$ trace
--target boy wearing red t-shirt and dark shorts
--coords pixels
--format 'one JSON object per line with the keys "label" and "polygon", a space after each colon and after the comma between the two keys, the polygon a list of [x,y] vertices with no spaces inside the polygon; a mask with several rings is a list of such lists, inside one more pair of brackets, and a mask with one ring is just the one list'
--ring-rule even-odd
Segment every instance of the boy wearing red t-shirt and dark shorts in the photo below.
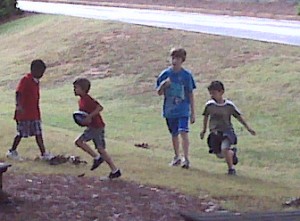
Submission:
{"label": "boy wearing red t-shirt and dark shorts", "polygon": [[[121,171],[115,165],[106,150],[106,145],[105,141],[104,132],[105,124],[100,114],[103,109],[99,102],[92,98],[88,93],[90,89],[91,85],[90,81],[85,78],[79,78],[73,82],[75,96],[79,96],[80,98],[78,103],[79,105],[79,110],[87,113],[88,114],[82,123],[88,127],[85,130],[75,141],[75,145],[79,147],[90,155],[94,158],[93,163],[91,170],[95,169],[104,161],[110,166],[111,171],[108,178],[112,179],[117,178],[121,176]],[[92,140],[99,154],[92,150],[86,142]]]}
{"label": "boy wearing red t-shirt and dark shorts", "polygon": [[39,60],[33,60],[31,64],[31,72],[23,77],[20,81],[17,87],[16,92],[16,106],[14,118],[17,124],[17,134],[14,139],[11,149],[7,152],[6,156],[13,159],[20,160],[17,150],[16,150],[22,138],[26,138],[31,136],[35,136],[37,144],[40,150],[41,155],[41,159],[48,160],[52,158],[51,154],[46,153],[42,135],[41,121],[41,117],[39,105],[39,100],[40,96],[39,89],[39,81],[43,76],[46,69],[46,65],[42,60],[38,59]]}

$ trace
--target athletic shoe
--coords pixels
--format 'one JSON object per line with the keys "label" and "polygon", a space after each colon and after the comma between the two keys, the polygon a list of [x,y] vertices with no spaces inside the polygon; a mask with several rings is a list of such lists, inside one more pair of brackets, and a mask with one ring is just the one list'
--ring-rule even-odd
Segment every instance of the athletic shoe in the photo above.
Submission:
{"label": "athletic shoe", "polygon": [[100,159],[94,159],[93,164],[90,170],[94,170],[101,165],[104,161],[102,157],[98,158]]}
{"label": "athletic shoe", "polygon": [[228,169],[228,175],[236,175],[236,170],[232,168],[233,169]]}
{"label": "athletic shoe", "polygon": [[6,157],[14,160],[22,161],[22,158],[19,156],[17,151],[15,150],[8,150],[7,154],[6,152]]}
{"label": "athletic shoe", "polygon": [[45,161],[49,161],[50,160],[55,157],[53,156],[55,155],[50,154],[52,153],[46,152],[41,156],[40,155],[40,159]]}
{"label": "athletic shoe", "polygon": [[233,157],[233,165],[237,165],[238,163],[237,150],[237,148],[235,147],[233,147],[232,150],[234,154]]}
{"label": "athletic shoe", "polygon": [[190,165],[190,164],[189,160],[184,160],[181,167],[185,169],[189,169]]}
{"label": "athletic shoe", "polygon": [[113,173],[114,172],[110,172],[110,173],[108,177],[110,179],[114,179],[120,177],[122,175],[120,169],[117,170],[117,171]]}
{"label": "athletic shoe", "polygon": [[181,164],[181,160],[180,157],[176,156],[175,156],[171,162],[168,164],[171,166],[177,166]]}

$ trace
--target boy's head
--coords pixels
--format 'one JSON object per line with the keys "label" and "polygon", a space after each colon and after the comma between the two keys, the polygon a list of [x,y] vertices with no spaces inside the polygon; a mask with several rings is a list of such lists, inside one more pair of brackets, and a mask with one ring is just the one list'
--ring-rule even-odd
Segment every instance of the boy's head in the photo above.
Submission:
{"label": "boy's head", "polygon": [[181,64],[186,60],[186,56],[187,54],[185,50],[186,49],[180,48],[173,48],[172,50],[171,48],[170,55],[172,59],[172,64],[175,68],[177,67],[181,67]]}
{"label": "boy's head", "polygon": [[216,100],[219,101],[223,99],[222,97],[224,93],[225,89],[223,83],[220,81],[212,81],[210,85],[208,86],[208,90],[211,96],[211,98]]}
{"label": "boy's head", "polygon": [[37,79],[43,78],[42,77],[46,69],[46,64],[40,59],[36,59],[38,60],[33,60],[31,63],[31,68],[30,68],[32,76]]}
{"label": "boy's head", "polygon": [[89,80],[85,78],[80,78],[76,79],[73,83],[74,89],[74,94],[77,95],[81,96],[87,94],[89,92],[91,85],[91,84]]}

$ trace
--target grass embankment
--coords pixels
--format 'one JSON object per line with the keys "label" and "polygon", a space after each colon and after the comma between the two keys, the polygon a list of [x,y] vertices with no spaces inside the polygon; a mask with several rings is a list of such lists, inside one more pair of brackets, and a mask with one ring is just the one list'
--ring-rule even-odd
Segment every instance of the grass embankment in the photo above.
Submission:
{"label": "grass embankment", "polygon": [[[67,17],[37,15],[25,18],[0,26],[0,75],[1,79],[0,90],[2,95],[0,100],[1,150],[0,156],[4,158],[15,133],[15,126],[12,118],[14,107],[14,90],[18,81],[27,70],[32,59],[41,58],[45,60],[49,67],[42,81],[41,103],[46,147],[55,154],[81,155],[86,161],[91,159],[73,146],[73,141],[81,130],[72,121],[71,114],[77,107],[77,99],[73,94],[72,81],[79,76],[86,76],[92,79],[91,94],[98,99],[104,106],[103,116],[107,124],[107,135],[108,149],[116,162],[123,170],[125,179],[148,184],[165,186],[201,197],[208,195],[221,200],[227,208],[241,211],[262,210],[279,210],[283,199],[299,195],[300,178],[299,171],[300,118],[299,113],[300,105],[299,48],[231,38],[178,31]],[[170,48],[179,45],[184,46],[189,54],[184,66],[193,71],[198,87],[196,91],[197,123],[191,127],[191,157],[192,167],[189,171],[179,168],[171,168],[167,165],[173,155],[168,132],[160,113],[162,98],[157,96],[154,90],[155,77],[168,65],[168,52]],[[225,84],[227,97],[231,98],[244,114],[248,122],[257,132],[256,138],[250,135],[235,121],[236,130],[239,137],[239,151],[240,161],[237,178],[225,176],[226,168],[225,163],[208,154],[205,142],[199,140],[199,129],[202,122],[201,112],[208,97],[206,87],[210,81],[217,79],[222,80]],[[63,173],[76,175],[89,170],[89,166],[76,168],[67,164],[53,167],[29,160],[21,163],[14,162],[11,171],[22,173]],[[38,153],[34,139],[26,139],[20,145],[19,154],[33,160]],[[104,167],[86,175],[95,176],[105,175],[109,168]],[[147,142],[150,146],[150,150],[137,149],[133,144]]]}

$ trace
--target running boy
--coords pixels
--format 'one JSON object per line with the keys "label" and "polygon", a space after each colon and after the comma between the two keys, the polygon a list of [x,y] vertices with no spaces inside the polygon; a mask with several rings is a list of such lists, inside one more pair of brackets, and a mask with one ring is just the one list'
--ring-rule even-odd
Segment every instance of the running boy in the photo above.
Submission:
{"label": "running boy", "polygon": [[[99,103],[88,94],[91,84],[89,80],[85,78],[79,78],[73,82],[75,96],[79,96],[80,98],[78,103],[79,105],[79,110],[88,113],[88,115],[82,123],[87,126],[86,130],[76,139],[75,144],[94,158],[93,163],[91,170],[95,169],[101,164],[105,161],[110,166],[111,171],[108,177],[111,179],[117,178],[121,176],[121,171],[115,165],[106,150],[106,145],[104,135],[104,130],[105,124],[100,114],[103,108]],[[91,140],[92,140],[99,154],[92,150],[90,146],[86,143]]]}
{"label": "running boy", "polygon": [[[171,50],[170,54],[172,61],[172,65],[160,74],[157,80],[156,88],[159,95],[164,95],[163,112],[163,117],[166,118],[166,123],[172,138],[172,143],[175,155],[170,164],[172,166],[176,166],[182,164],[182,168],[188,169],[190,167],[189,154],[189,139],[188,135],[189,129],[189,119],[192,125],[195,121],[194,98],[193,91],[196,87],[195,82],[191,73],[191,72],[183,68],[182,65],[186,58],[186,51],[182,48],[176,48]],[[184,158],[182,162],[179,153],[179,134],[181,135]]]}
{"label": "running boy", "polygon": [[237,149],[235,148],[231,148],[231,145],[237,144],[237,138],[232,125],[231,120],[231,116],[234,116],[252,135],[256,134],[254,130],[250,128],[242,117],[240,112],[234,104],[233,102],[227,99],[223,99],[223,95],[225,90],[223,83],[219,81],[213,81],[208,87],[208,89],[211,99],[206,103],[205,108],[203,113],[204,117],[203,122],[203,128],[200,134],[200,138],[203,139],[206,132],[207,124],[209,119],[209,126],[210,134],[208,137],[208,143],[211,153],[215,153],[219,158],[225,158],[228,166],[228,175],[235,175],[236,173],[234,166],[238,163],[238,159],[236,155]]}
{"label": "running boy", "polygon": [[16,122],[17,126],[17,134],[14,139],[11,149],[8,150],[6,156],[13,159],[21,159],[18,155],[17,148],[22,138],[26,138],[31,136],[35,136],[36,142],[40,150],[41,159],[48,160],[52,158],[52,155],[46,152],[43,140],[41,124],[41,117],[39,103],[40,94],[39,90],[39,82],[43,75],[46,69],[46,65],[42,60],[38,59],[39,60],[33,60],[31,64],[31,72],[23,77],[20,81],[17,87],[16,92],[16,106],[14,118]]}

